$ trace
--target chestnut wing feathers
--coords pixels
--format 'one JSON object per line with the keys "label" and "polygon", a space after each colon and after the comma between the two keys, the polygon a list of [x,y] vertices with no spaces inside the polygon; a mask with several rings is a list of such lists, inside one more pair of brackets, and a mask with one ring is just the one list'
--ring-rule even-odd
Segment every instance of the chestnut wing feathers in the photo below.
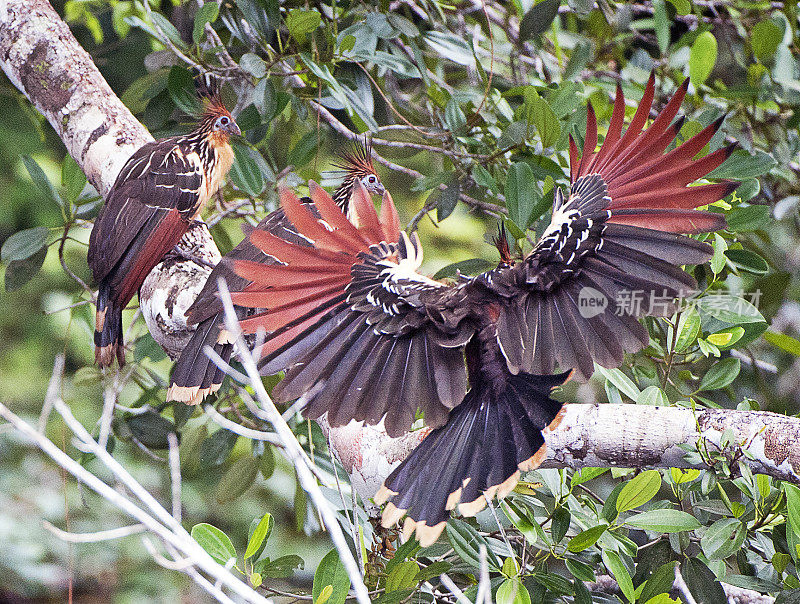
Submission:
{"label": "chestnut wing feathers", "polygon": [[93,227],[88,262],[96,280],[100,281],[107,276],[124,255],[134,239],[140,236],[142,229],[153,230],[167,215],[170,210],[177,209],[186,223],[193,218],[202,201],[205,176],[200,157],[190,147],[174,138],[149,143],[138,150],[128,161],[118,177]]}

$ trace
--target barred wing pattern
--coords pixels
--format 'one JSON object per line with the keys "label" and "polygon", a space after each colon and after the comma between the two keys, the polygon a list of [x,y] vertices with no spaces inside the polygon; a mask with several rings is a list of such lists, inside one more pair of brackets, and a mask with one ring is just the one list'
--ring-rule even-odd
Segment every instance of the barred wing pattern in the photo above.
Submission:
{"label": "barred wing pattern", "polygon": [[321,192],[314,200],[319,216],[312,215],[290,192],[281,194],[285,215],[310,245],[294,245],[257,230],[250,236],[253,244],[281,261],[276,265],[234,260],[232,270],[253,283],[233,297],[236,305],[263,310],[241,322],[246,331],[264,330],[268,335],[261,353],[263,374],[286,370],[286,377],[273,391],[281,402],[305,396],[308,417],[326,414],[334,427],[356,419],[374,423],[385,417],[388,432],[394,436],[409,428],[418,407],[435,429],[389,477],[375,499],[379,504],[388,501],[383,520],[388,527],[406,516],[404,532],[414,532],[427,545],[439,536],[452,509],[473,516],[491,497],[507,495],[524,471],[536,467],[545,456],[544,433],[559,423],[562,405],[550,397],[550,390],[568,379],[568,373],[554,374],[556,366],[588,376],[596,363],[618,366],[624,353],[641,349],[649,340],[636,312],[624,317],[610,311],[586,317],[580,306],[581,291],[587,288],[613,301],[625,290],[663,291],[666,308],[648,313],[662,315],[671,311],[672,299],[695,283],[678,265],[704,262],[710,255],[710,246],[684,235],[725,227],[722,215],[695,210],[728,194],[737,184],[729,182],[687,187],[729,157],[731,146],[697,160],[693,159],[721,125],[718,121],[671,152],[663,153],[680,128],[681,121],[673,122],[686,90],[686,83],[649,127],[644,129],[654,94],[652,77],[630,126],[622,135],[625,101],[619,89],[609,132],[597,152],[597,125],[590,107],[585,149],[580,157],[572,143],[570,191],[556,196],[552,222],[530,254],[517,263],[507,259],[489,272],[450,284],[438,283],[417,273],[422,253],[417,239],[401,233],[392,200],[386,193],[379,218],[362,187],[355,192],[353,223]]}
{"label": "barred wing pattern", "polygon": [[711,203],[731,193],[739,184],[732,181],[696,186],[687,186],[719,166],[737,147],[733,144],[694,160],[722,124],[720,119],[668,153],[663,153],[681,129],[683,118],[673,121],[688,88],[688,78],[648,129],[642,130],[654,99],[654,79],[652,75],[630,126],[621,134],[626,100],[618,87],[611,125],[602,147],[596,152],[597,125],[590,105],[584,151],[580,157],[571,140],[571,187],[567,197],[557,192],[551,223],[526,258],[497,279],[496,290],[507,295],[498,324],[498,340],[512,373],[550,374],[556,369],[577,369],[576,378],[589,379],[596,363],[609,368],[621,364],[624,352],[635,352],[649,343],[647,329],[637,320],[643,316],[670,316],[676,309],[675,300],[696,290],[696,281],[679,266],[705,263],[712,255],[712,247],[680,233],[692,234],[722,229],[726,224],[721,214],[693,209]]}
{"label": "barred wing pattern", "polygon": [[286,368],[286,376],[272,393],[281,402],[307,395],[306,415],[315,419],[326,412],[332,425],[343,425],[354,419],[376,423],[385,417],[387,431],[396,437],[409,429],[419,408],[426,413],[426,421],[435,426],[445,423],[449,410],[462,401],[467,386],[462,347],[472,334],[459,323],[433,323],[425,309],[443,304],[457,308],[459,292],[415,272],[422,259],[418,238],[401,233],[390,194],[384,194],[380,219],[362,186],[353,194],[353,207],[359,227],[353,227],[323,190],[315,189],[314,204],[326,224],[317,219],[289,191],[282,192],[282,203],[288,219],[315,244],[313,248],[287,243],[254,231],[250,238],[254,244],[287,264],[270,267],[241,260],[232,263],[237,273],[252,280],[253,285],[231,295],[235,305],[270,309],[241,322],[246,331],[266,330],[270,333],[262,351],[261,372],[269,375]]}

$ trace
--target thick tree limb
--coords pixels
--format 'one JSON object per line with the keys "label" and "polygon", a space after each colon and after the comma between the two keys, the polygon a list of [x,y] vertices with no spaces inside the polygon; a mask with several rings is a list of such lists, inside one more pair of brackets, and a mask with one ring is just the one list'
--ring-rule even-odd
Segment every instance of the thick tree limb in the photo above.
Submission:
{"label": "thick tree limb", "polygon": [[122,166],[134,151],[152,138],[114,93],[94,64],[90,56],[78,43],[66,25],[46,0],[8,0],[0,4],[0,66],[14,84],[48,120],[64,143],[68,151],[83,169],[92,185],[102,194],[107,193]]}
{"label": "thick tree limb", "polygon": [[[703,468],[707,465],[688,463],[683,445],[714,453],[720,452],[724,432],[729,429],[733,436],[731,444],[724,448],[729,458],[738,457],[753,471],[800,484],[800,419],[767,412],[750,412],[712,409],[695,411],[679,407],[657,407],[641,405],[589,404],[569,404],[563,421],[556,430],[546,435],[548,453],[542,468],[618,467],[629,468]],[[337,457],[351,476],[352,483],[364,500],[368,501],[386,477],[426,435],[427,431],[421,430],[396,438],[389,438],[380,426],[365,426],[355,422],[343,427],[331,428],[324,421],[320,424],[330,435]],[[741,454],[746,449],[751,457]]]}

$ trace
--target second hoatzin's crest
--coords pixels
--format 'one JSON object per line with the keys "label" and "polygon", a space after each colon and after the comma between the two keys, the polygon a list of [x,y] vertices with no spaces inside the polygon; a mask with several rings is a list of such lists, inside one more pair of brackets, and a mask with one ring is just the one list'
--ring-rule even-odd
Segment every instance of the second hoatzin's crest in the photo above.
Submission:
{"label": "second hoatzin's crest", "polygon": [[[230,359],[233,348],[229,335],[223,328],[222,306],[217,294],[218,278],[224,278],[230,291],[240,291],[248,285],[249,281],[233,273],[228,264],[233,258],[269,263],[275,260],[252,245],[247,237],[226,256],[227,261],[217,265],[209,277],[203,289],[187,313],[189,323],[198,325],[175,365],[167,395],[167,400],[175,400],[197,405],[207,396],[219,389],[225,376],[224,371],[204,352],[208,346],[226,363]],[[348,215],[349,202],[356,184],[361,183],[369,193],[382,195],[385,189],[372,163],[370,144],[365,140],[363,145],[357,140],[350,148],[341,153],[336,167],[344,171],[344,179],[334,193],[333,198],[339,207]],[[263,219],[255,228],[271,233],[277,237],[301,245],[308,243],[286,218],[282,209],[278,209]],[[237,309],[240,319],[244,317],[243,309]]]}
{"label": "second hoatzin's crest", "polygon": [[343,178],[343,182],[333,195],[333,199],[340,207],[344,208],[352,193],[357,182],[361,183],[370,193],[382,195],[385,189],[375,169],[372,159],[372,146],[370,140],[365,137],[363,143],[358,140],[354,140],[350,148],[346,148],[338,154],[338,159],[333,165],[341,171]]}
{"label": "second hoatzin's crest", "polygon": [[[696,284],[679,266],[707,262],[713,248],[686,235],[725,227],[722,215],[694,209],[718,200],[735,189],[735,182],[687,186],[722,163],[734,146],[694,160],[722,123],[718,121],[668,153],[664,152],[680,128],[681,120],[672,123],[686,91],[685,83],[648,129],[644,128],[655,92],[652,76],[630,125],[623,135],[625,100],[619,88],[609,131],[597,152],[597,125],[590,107],[583,155],[572,144],[569,194],[557,193],[551,223],[528,255],[517,262],[507,254],[497,268],[453,283],[439,282],[418,273],[422,251],[417,238],[400,232],[395,208],[385,193],[380,217],[361,186],[353,193],[354,221],[350,223],[329,196],[316,187],[311,189],[317,214],[312,213],[289,191],[280,195],[284,212],[304,241],[296,244],[256,230],[249,240],[280,263],[232,261],[233,270],[252,284],[232,296],[236,305],[259,310],[241,323],[246,332],[267,331],[261,353],[261,373],[287,372],[272,394],[281,403],[305,396],[305,415],[313,419],[325,414],[333,427],[357,420],[375,423],[383,420],[390,436],[408,431],[419,408],[433,431],[388,478],[375,501],[391,501],[383,515],[387,527],[407,515],[404,532],[414,531],[425,545],[438,537],[452,509],[473,516],[491,497],[507,495],[524,471],[536,467],[545,456],[544,431],[558,423],[562,405],[549,397],[550,390],[567,379],[567,373],[555,374],[557,367],[588,378],[595,362],[611,368],[622,363],[624,353],[637,351],[649,343],[648,330],[637,320],[643,315],[666,316],[675,310],[674,300]],[[607,298],[604,312],[586,312],[580,300],[586,291]],[[620,314],[618,301],[627,292],[639,292],[643,299],[638,308]]]}

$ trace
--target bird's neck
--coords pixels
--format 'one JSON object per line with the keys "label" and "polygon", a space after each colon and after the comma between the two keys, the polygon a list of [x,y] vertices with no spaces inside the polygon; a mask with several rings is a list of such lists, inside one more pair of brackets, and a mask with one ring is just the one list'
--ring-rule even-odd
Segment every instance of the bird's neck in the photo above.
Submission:
{"label": "bird's neck", "polygon": [[205,196],[206,200],[216,193],[233,164],[234,158],[234,153],[229,141],[229,137],[223,132],[196,132],[189,136],[201,160],[205,171]]}
{"label": "bird's neck", "polygon": [[355,177],[350,176],[346,176],[344,180],[334,192],[332,198],[337,205],[346,213],[347,213],[349,203],[356,181]]}

